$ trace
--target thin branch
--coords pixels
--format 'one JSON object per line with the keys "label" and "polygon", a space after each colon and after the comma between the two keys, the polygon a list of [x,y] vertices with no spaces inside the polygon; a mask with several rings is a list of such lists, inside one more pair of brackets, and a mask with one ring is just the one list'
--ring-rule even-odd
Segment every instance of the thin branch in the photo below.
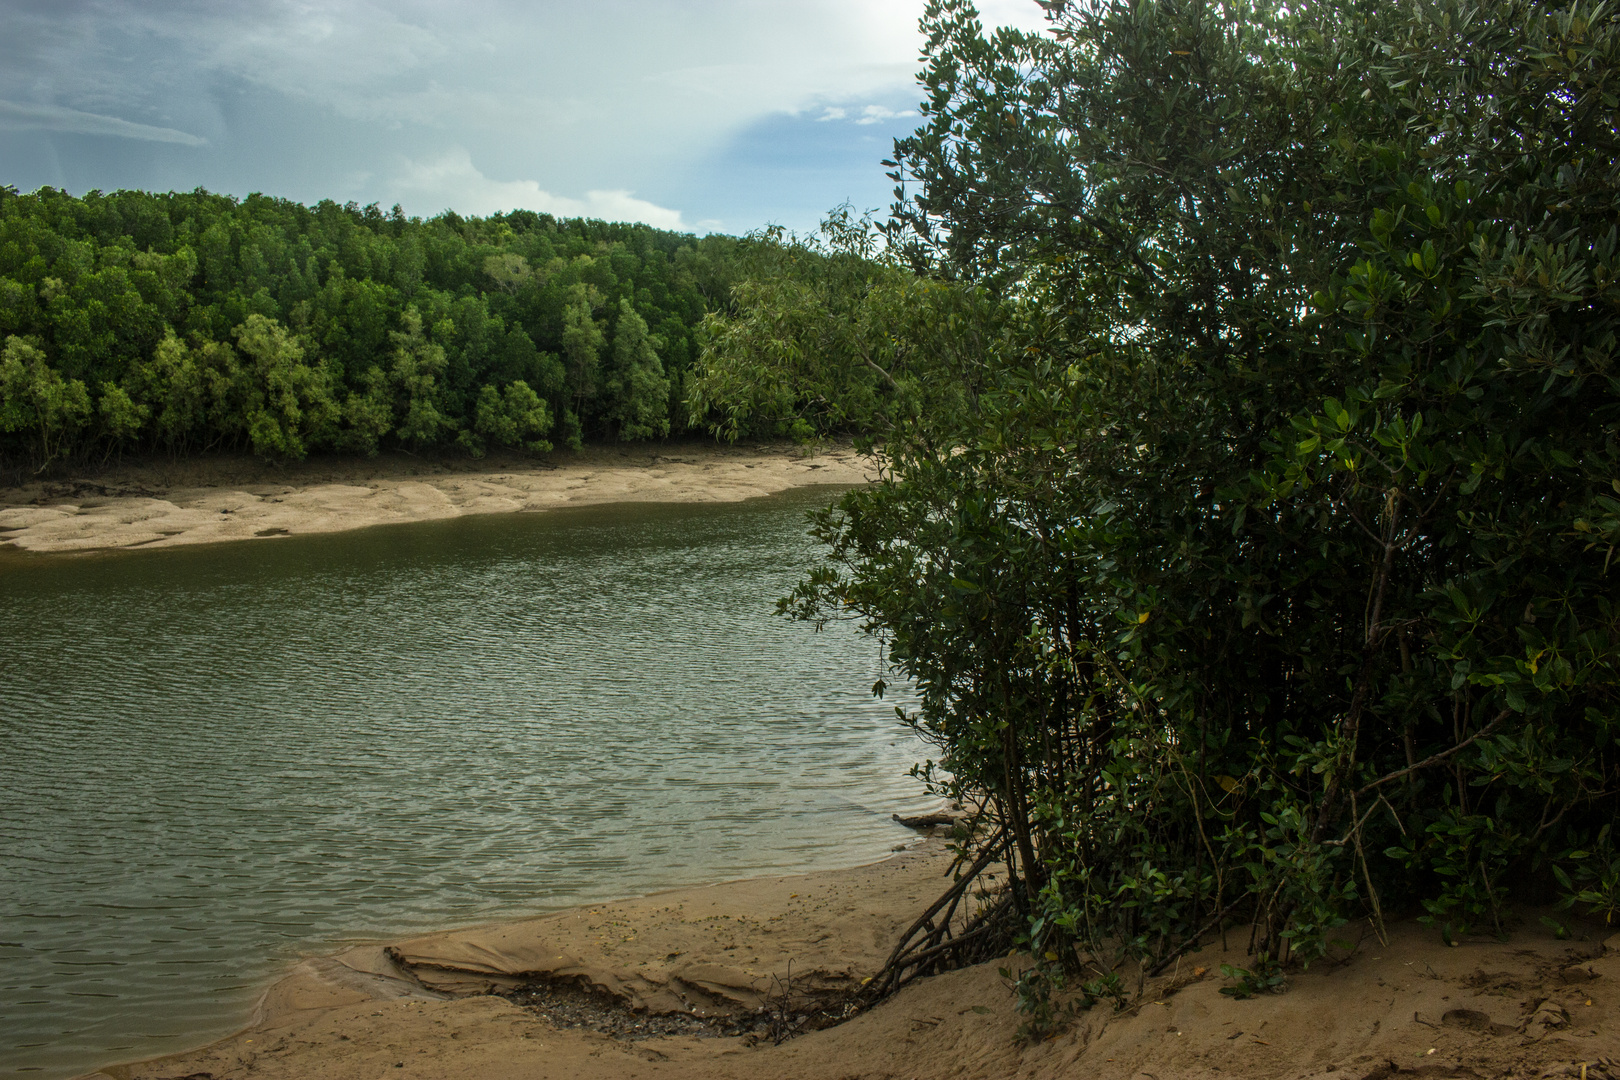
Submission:
{"label": "thin branch", "polygon": [[1216,927],[1249,896],[1245,893],[1234,900],[1204,923],[1198,931],[1186,939],[1149,970],[1148,974],[1155,977],[1173,962],[1191,949],[1195,947],[1205,934]]}
{"label": "thin branch", "polygon": [[1512,713],[1511,709],[1503,708],[1492,721],[1473,735],[1449,749],[1434,755],[1422,761],[1387,775],[1366,785],[1355,792],[1357,798],[1385,784],[1448,759],[1495,730]]}

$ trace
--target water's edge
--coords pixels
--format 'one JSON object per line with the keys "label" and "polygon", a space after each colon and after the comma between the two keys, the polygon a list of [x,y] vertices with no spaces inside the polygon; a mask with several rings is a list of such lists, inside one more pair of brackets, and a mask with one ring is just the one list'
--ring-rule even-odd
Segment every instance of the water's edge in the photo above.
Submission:
{"label": "water's edge", "polygon": [[879,669],[876,645],[841,626],[820,634],[776,618],[771,607],[814,556],[801,515],[831,498],[828,489],[805,489],[735,504],[624,504],[541,514],[493,515],[259,543],[0,558],[0,698],[16,704],[0,718],[0,847],[16,852],[0,889],[0,1072],[66,1077],[102,1061],[142,1059],[232,1031],[287,964],[353,944],[495,921],[720,880],[845,867],[879,858],[907,836],[889,817],[927,806],[903,777],[921,750],[867,691]]}
{"label": "water's edge", "polygon": [[[757,875],[675,885],[655,891],[524,913],[472,924],[446,927],[413,935],[418,938],[483,933],[492,935],[549,917],[563,917],[602,908],[652,901],[688,898],[705,892],[746,885],[767,878],[797,883],[793,887],[809,891],[827,880],[871,870],[900,857],[937,861],[948,852],[944,837],[920,835],[904,829],[907,838],[880,858],[871,861],[833,866],[791,875]],[[341,959],[352,953],[387,949],[402,939],[400,934],[345,941],[323,951],[287,960],[279,971],[269,978],[242,1026],[190,1046],[153,1057],[107,1061],[71,1080],[105,1080],[107,1071],[182,1059],[231,1043],[280,1019],[275,1009],[267,1006],[279,990],[310,978],[310,961],[341,966],[350,976],[343,985],[360,990],[370,984],[380,987],[375,1000],[390,1000],[394,987],[384,985],[396,979],[395,973],[378,977],[368,970],[349,969]],[[918,812],[916,798],[897,799],[896,806],[904,806],[909,814]],[[945,807],[944,800],[923,803],[922,813],[933,813]]]}

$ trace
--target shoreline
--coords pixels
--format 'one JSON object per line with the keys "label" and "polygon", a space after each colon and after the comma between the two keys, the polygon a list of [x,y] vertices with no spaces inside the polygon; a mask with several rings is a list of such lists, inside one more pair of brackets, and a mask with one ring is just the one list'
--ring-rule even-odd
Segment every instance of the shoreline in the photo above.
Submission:
{"label": "shoreline", "polygon": [[[877,861],[836,869],[680,886],[617,900],[572,906],[554,912],[354,945],[298,960],[263,991],[243,1028],[190,1050],[101,1067],[74,1080],[139,1080],[175,1076],[260,1075],[262,1047],[300,1034],[324,1044],[357,1042],[347,1031],[359,1020],[383,1018],[371,1033],[394,1039],[423,1025],[422,1009],[439,1025],[448,1014],[476,1028],[549,1018],[567,1034],[565,1053],[573,1070],[611,1046],[637,1058],[641,1042],[669,1043],[725,1058],[770,1038],[762,1010],[790,1001],[806,1012],[857,987],[864,971],[880,968],[891,942],[939,889],[954,859],[939,829],[931,829]],[[285,1075],[328,1075],[325,1050],[306,1069]],[[486,1076],[477,1070],[436,1075]]]}
{"label": "shoreline", "polygon": [[529,459],[433,462],[398,455],[376,459],[328,459],[280,467],[240,457],[139,463],[108,469],[92,479],[43,480],[0,490],[0,550],[47,554],[156,548],[345,531],[379,525],[438,520],[476,514],[516,513],[623,502],[691,503],[740,501],[813,484],[854,485],[870,482],[873,464],[845,444],[826,445],[809,454],[789,446],[740,447],[703,443],[588,448],[578,454]]}
{"label": "shoreline", "polygon": [[1143,993],[1117,1012],[1103,1004],[1080,1012],[1056,1035],[1032,1042],[1019,1038],[1020,1017],[1000,968],[1022,966],[1016,957],[920,979],[871,1009],[844,1021],[777,1039],[785,1026],[845,993],[880,967],[899,932],[942,890],[952,861],[944,838],[934,834],[881,861],[841,870],[723,882],[364,946],[302,960],[268,988],[244,1029],[193,1050],[102,1068],[77,1080],[374,1080],[377,1076],[526,1080],[1004,1080],[1126,1080],[1246,1076],[1279,1080],[1390,1080],[1397,1076],[1620,1078],[1620,937],[1593,923],[1578,940],[1556,940],[1527,909],[1510,941],[1476,939],[1448,949],[1435,931],[1408,920],[1390,924],[1382,941],[1369,927],[1347,926],[1350,954],[1290,974],[1287,993],[1240,1000],[1225,994],[1220,964],[1245,965],[1241,926],[1190,956],[1169,975],[1143,980]]}

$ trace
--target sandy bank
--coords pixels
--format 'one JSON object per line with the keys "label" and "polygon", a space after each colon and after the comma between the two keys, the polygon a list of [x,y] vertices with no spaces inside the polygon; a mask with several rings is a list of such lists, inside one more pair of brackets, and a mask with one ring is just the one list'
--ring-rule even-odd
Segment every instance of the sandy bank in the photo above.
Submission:
{"label": "sandy bank", "polygon": [[383,524],[451,518],[467,514],[511,513],[612,502],[727,502],[776,493],[805,483],[854,484],[867,480],[871,464],[846,446],[832,446],[810,456],[790,447],[735,448],[701,443],[676,446],[599,448],[541,463],[524,458],[506,462],[428,462],[409,457],[309,462],[281,468],[246,459],[209,459],[130,466],[88,476],[0,489],[0,543],[37,553],[168,546],[339,531]]}
{"label": "sandy bank", "polygon": [[738,882],[568,911],[527,921],[438,934],[306,961],[268,992],[250,1029],[197,1051],[92,1074],[118,1080],[385,1077],[696,1080],[897,1080],[901,1078],[1204,1078],[1577,1077],[1620,1078],[1620,939],[1557,941],[1530,915],[1508,942],[1484,940],[1446,949],[1431,930],[1407,923],[1394,926],[1386,944],[1362,928],[1345,928],[1360,944],[1348,958],[1293,975],[1288,993],[1241,1001],[1221,994],[1220,962],[1242,963],[1240,931],[1189,959],[1122,1012],[1093,1007],[1057,1037],[1032,1045],[1016,1041],[1018,1017],[994,963],[918,981],[875,1009],[844,1023],[775,1044],[762,1027],[736,1026],[732,1035],[669,1018],[727,1015],[746,1019],[790,985],[797,996],[847,988],[878,967],[896,934],[943,885],[949,860],[936,840],[893,860],[833,873]]}

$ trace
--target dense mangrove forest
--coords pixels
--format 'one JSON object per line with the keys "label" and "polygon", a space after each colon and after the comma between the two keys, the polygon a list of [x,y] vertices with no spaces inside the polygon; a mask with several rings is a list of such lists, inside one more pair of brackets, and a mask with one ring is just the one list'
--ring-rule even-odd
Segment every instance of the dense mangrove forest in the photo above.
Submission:
{"label": "dense mangrove forest", "polygon": [[[557,218],[522,210],[478,220],[448,212],[427,220],[327,201],[311,207],[272,197],[126,191],[77,197],[48,188],[26,195],[0,187],[0,458],[36,470],[61,459],[102,460],[125,451],[185,455],[227,450],[287,461],[315,452],[366,455],[385,449],[479,455],[493,448],[537,452],[590,440],[643,440],[705,428],[686,406],[705,315],[729,310],[733,287],[742,277],[822,277],[823,257],[770,231],[748,238],[678,234],[643,226]],[[771,424],[750,429],[762,435],[805,434],[776,410]]]}

